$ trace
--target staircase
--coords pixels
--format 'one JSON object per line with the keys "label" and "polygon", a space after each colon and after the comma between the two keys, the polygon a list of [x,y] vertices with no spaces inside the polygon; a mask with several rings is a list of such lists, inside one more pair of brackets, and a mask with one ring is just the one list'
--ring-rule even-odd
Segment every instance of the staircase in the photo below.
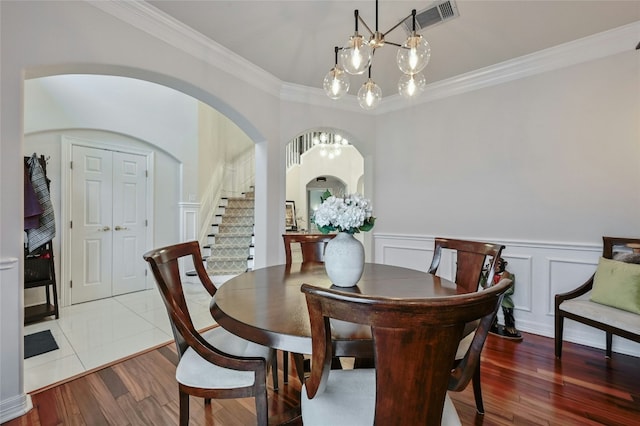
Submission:
{"label": "staircase", "polygon": [[251,269],[253,265],[252,251],[253,247],[254,215],[254,192],[247,192],[241,197],[224,198],[216,216],[216,223],[212,224],[212,233],[208,235],[209,243],[204,249],[209,249],[209,255],[206,259],[206,266],[208,274],[212,276],[236,275]]}

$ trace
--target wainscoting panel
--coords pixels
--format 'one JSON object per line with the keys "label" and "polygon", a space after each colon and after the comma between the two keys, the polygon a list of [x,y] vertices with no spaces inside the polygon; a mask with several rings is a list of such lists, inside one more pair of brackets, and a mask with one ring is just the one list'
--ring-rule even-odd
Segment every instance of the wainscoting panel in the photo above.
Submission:
{"label": "wainscoting panel", "polygon": [[[506,245],[502,257],[508,262],[507,269],[516,275],[516,286],[514,295],[516,326],[520,330],[549,337],[554,337],[554,302],[555,294],[574,289],[586,281],[595,271],[602,249],[601,243],[597,244],[505,240],[464,236],[456,236],[462,239],[488,241]],[[430,264],[433,254],[434,236],[389,234],[373,233],[373,258],[376,263],[391,264],[426,271]],[[602,349],[606,346],[604,332],[570,320],[565,320],[564,333],[564,340]],[[640,344],[614,336],[613,343],[613,351],[640,357]],[[450,278],[455,268],[455,256],[445,252],[441,261],[440,274],[446,278]],[[502,323],[502,312],[498,318]]]}
{"label": "wainscoting panel", "polygon": [[533,260],[530,255],[510,254],[506,247],[501,257],[507,262],[506,270],[513,274],[515,278],[515,289],[512,297],[515,307],[514,309],[525,312],[531,312],[533,309],[533,287],[532,283],[533,267]]}
{"label": "wainscoting panel", "polygon": [[398,246],[393,246],[389,245],[384,247],[384,254],[383,254],[386,264],[424,271],[427,271],[433,254],[433,249],[429,250],[420,248],[410,248]]}
{"label": "wainscoting panel", "polygon": [[[566,292],[574,289],[586,281],[594,272],[597,267],[597,261],[569,259],[565,258],[548,258],[548,270],[549,274],[547,283],[549,288],[548,293],[552,295]],[[549,301],[547,308],[547,315],[553,316],[555,307],[553,296]]]}

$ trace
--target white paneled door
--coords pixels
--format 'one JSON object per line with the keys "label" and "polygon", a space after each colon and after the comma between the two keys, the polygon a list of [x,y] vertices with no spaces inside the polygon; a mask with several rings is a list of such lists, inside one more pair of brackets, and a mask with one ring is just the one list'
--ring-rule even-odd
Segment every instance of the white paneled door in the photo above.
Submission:
{"label": "white paneled door", "polygon": [[146,285],[144,261],[142,255],[146,247],[146,156],[73,145],[72,149],[71,252],[71,303],[75,304],[145,289]]}

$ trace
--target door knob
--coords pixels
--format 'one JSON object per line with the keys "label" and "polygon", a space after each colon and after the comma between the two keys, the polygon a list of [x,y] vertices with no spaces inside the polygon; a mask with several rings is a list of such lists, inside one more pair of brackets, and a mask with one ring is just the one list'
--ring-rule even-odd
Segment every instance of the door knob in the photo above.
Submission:
{"label": "door knob", "polygon": [[126,227],[116,226],[115,229],[117,231],[123,230],[127,230],[128,228]]}
{"label": "door knob", "polygon": [[101,231],[105,231],[105,232],[110,230],[110,227],[109,226],[105,226],[101,229],[98,230]]}

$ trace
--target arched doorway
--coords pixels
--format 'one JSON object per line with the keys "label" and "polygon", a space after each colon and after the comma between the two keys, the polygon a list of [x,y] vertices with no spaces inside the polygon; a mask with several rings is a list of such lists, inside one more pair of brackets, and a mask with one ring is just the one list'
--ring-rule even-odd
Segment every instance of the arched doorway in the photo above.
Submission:
{"label": "arched doorway", "polygon": [[314,206],[319,203],[319,195],[327,189],[336,195],[363,191],[364,160],[358,149],[350,143],[348,135],[336,129],[323,128],[306,131],[290,141],[286,148],[287,169],[286,176],[286,199],[295,201],[297,211],[298,229],[313,232],[314,227],[311,221]]}
{"label": "arched doorway", "polygon": [[[203,207],[208,202],[219,205],[205,193],[212,192],[210,181],[215,177],[223,184],[234,183],[235,179],[226,179],[224,172],[215,172],[217,166],[225,169],[224,159],[241,154],[230,150],[244,146],[254,148],[254,142],[243,132],[240,138],[229,137],[240,132],[239,128],[227,118],[209,106],[186,94],[156,83],[118,76],[74,74],[33,78],[25,81],[25,98],[24,151],[45,154],[51,163],[49,171],[56,190],[55,198],[59,237],[69,230],[61,208],[70,190],[70,185],[63,185],[63,166],[69,164],[61,147],[71,139],[78,145],[91,145],[96,149],[113,151],[136,150],[152,156],[156,171],[149,176],[150,181],[155,179],[153,209],[149,215],[149,230],[153,234],[150,244],[157,246],[167,245],[184,239],[183,231],[194,231],[187,238],[198,239],[198,218],[193,213],[199,204],[201,211],[210,209]],[[137,341],[153,346],[161,342],[154,328],[147,329],[136,326],[120,327],[121,334],[114,334],[113,339],[128,338],[124,333],[139,331]],[[57,266],[58,286],[68,291],[59,292],[64,306],[69,304],[70,282]],[[217,138],[230,146],[198,147],[198,139]],[[24,305],[34,304],[42,295],[26,289],[24,297]],[[68,262],[73,256],[62,255],[61,238],[57,238],[56,261]],[[133,257],[147,267],[140,252]],[[147,277],[147,287],[155,288],[152,278]],[[83,355],[91,356],[88,342]],[[136,347],[131,354],[145,348]],[[252,159],[251,170],[256,169]],[[142,253],[152,247],[145,246]],[[115,360],[105,358],[104,363]],[[63,238],[67,244],[71,238]],[[140,312],[149,316],[152,312]],[[152,338],[144,333],[155,334]],[[185,135],[192,135],[189,141]]]}

